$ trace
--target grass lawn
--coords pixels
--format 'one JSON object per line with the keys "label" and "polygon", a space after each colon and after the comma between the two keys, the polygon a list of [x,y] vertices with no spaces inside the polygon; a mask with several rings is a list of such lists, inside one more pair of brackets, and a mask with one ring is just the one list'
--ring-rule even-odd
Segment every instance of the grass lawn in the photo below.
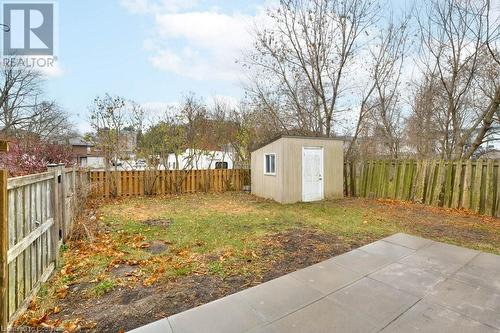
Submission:
{"label": "grass lawn", "polygon": [[318,262],[397,232],[403,232],[493,253],[500,253],[500,220],[459,211],[448,210],[401,202],[352,199],[283,205],[241,193],[207,194],[131,199],[109,202],[97,209],[90,219],[92,239],[74,240],[65,245],[59,271],[41,289],[38,297],[16,324],[20,325],[65,327],[69,332],[78,328],[98,332],[117,332],[130,329],[213,300]]}

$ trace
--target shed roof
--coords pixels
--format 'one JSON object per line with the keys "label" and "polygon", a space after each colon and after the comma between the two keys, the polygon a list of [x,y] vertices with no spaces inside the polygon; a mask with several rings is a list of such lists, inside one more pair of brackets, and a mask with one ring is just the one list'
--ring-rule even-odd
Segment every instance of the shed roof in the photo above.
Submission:
{"label": "shed roof", "polygon": [[320,136],[302,135],[279,134],[271,139],[263,142],[251,150],[251,152],[253,152],[278,140],[282,138],[291,138],[304,139],[325,140],[341,141],[345,141],[343,138],[335,137]]}

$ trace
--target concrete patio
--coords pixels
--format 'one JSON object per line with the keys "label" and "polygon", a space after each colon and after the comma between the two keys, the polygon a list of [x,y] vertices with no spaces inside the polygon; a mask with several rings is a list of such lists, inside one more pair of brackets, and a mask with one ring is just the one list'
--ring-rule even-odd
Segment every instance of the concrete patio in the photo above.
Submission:
{"label": "concrete patio", "polygon": [[134,333],[203,333],[282,332],[290,333],[301,332],[475,332],[500,332],[500,256],[485,253],[404,234],[396,234],[387,238],[260,285],[178,314],[132,331]]}

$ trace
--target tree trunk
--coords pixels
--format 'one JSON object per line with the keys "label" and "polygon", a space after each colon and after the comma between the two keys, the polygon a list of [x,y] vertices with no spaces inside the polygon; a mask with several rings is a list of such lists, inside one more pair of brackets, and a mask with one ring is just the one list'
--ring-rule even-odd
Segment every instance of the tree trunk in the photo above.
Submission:
{"label": "tree trunk", "polygon": [[464,159],[469,159],[474,153],[482,144],[485,137],[493,122],[493,118],[495,114],[499,112],[500,100],[500,88],[496,88],[494,99],[490,103],[488,111],[484,118],[483,125],[480,130],[471,146],[463,156]]}

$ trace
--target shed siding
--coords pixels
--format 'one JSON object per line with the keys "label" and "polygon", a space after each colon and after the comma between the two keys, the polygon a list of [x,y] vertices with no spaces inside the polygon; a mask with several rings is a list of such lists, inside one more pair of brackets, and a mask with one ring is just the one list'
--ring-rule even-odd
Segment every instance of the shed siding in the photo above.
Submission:
{"label": "shed siding", "polygon": [[[323,158],[324,162],[324,191],[325,199],[340,198],[343,196],[343,145],[342,141],[326,139],[283,137],[251,153],[251,171],[252,193],[261,197],[271,199],[283,203],[294,203],[302,200],[302,147],[322,147],[324,154]],[[264,155],[268,153],[276,153],[276,176],[264,175]]]}
{"label": "shed siding", "polygon": [[277,141],[283,141],[284,168],[283,172],[284,176],[283,189],[282,203],[290,203],[297,202],[302,200],[302,147],[322,147],[324,152],[324,194],[326,199],[339,198],[343,196],[343,144],[341,141],[324,139],[298,138],[285,137]]}
{"label": "shed siding", "polygon": [[[284,161],[282,140],[278,140],[251,153],[251,188],[252,194],[265,198],[272,199],[279,202],[282,202],[283,174],[283,169]],[[276,153],[276,176],[264,175],[264,155],[268,153]]]}

